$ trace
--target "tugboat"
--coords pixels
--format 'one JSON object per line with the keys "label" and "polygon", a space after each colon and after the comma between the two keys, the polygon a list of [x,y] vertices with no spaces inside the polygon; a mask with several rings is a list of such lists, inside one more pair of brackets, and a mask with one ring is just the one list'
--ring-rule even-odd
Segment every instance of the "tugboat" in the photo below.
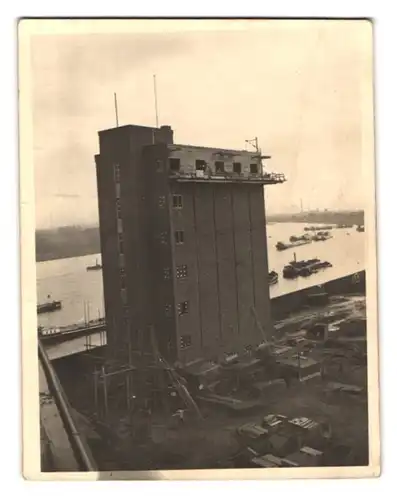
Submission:
{"label": "tugboat", "polygon": [[271,271],[268,275],[269,285],[273,285],[277,283],[278,281],[278,273],[274,271]]}
{"label": "tugboat", "polygon": [[283,277],[287,279],[293,279],[299,277],[297,276],[307,277],[321,269],[325,268],[332,267],[332,264],[326,261],[321,261],[318,259],[311,259],[307,260],[297,261],[294,253],[294,260],[284,267],[283,272]]}
{"label": "tugboat", "polygon": [[[38,304],[37,307],[37,314],[41,314],[58,310],[62,308],[62,302],[60,301],[49,301],[42,304]],[[48,295],[47,299],[50,299],[50,295]]]}
{"label": "tugboat", "polygon": [[89,271],[94,270],[98,270],[102,269],[102,265],[98,263],[98,261],[97,259],[95,265],[87,266],[86,270]]}

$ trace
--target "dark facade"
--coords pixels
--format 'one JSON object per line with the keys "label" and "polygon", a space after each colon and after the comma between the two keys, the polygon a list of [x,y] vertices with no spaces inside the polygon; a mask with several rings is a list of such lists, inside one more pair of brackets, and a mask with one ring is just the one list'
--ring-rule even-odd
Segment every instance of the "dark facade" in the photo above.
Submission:
{"label": "dark facade", "polygon": [[108,342],[113,356],[119,359],[129,352],[150,348],[148,327],[153,326],[161,353],[171,362],[181,361],[184,365],[199,359],[218,360],[228,354],[239,353],[263,343],[263,331],[267,334],[272,332],[270,308],[263,185],[284,182],[281,175],[262,173],[261,157],[257,153],[190,146],[174,145],[172,131],[169,127],[153,128],[129,126],[100,132],[100,155],[96,156],[106,316],[108,325]]}

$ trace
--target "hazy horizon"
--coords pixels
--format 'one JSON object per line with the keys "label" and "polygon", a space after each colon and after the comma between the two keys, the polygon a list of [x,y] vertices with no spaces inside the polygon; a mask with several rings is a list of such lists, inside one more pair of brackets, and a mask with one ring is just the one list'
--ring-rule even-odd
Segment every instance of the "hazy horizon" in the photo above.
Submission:
{"label": "hazy horizon", "polygon": [[[135,124],[154,126],[153,74],[157,75],[160,125],[167,124],[173,128],[176,143],[243,149],[246,140],[257,136],[263,152],[273,157],[267,163],[267,170],[285,173],[288,181],[283,185],[266,188],[266,209],[268,214],[299,212],[302,203],[304,209],[354,210],[367,204],[361,182],[363,125],[361,115],[362,104],[361,85],[367,78],[371,55],[361,21],[274,21],[223,23],[221,31],[216,22],[208,21],[207,30],[154,31],[111,34],[36,35],[32,39],[33,118],[37,228],[98,224],[94,155],[98,152],[98,131],[115,126],[113,93],[117,91],[120,125]],[[142,29],[142,21],[131,21],[131,30]]]}

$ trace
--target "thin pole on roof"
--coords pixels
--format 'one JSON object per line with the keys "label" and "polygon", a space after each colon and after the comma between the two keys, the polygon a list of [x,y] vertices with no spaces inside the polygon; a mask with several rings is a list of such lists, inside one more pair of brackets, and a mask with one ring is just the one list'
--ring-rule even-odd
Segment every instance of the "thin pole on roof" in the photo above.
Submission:
{"label": "thin pole on roof", "polygon": [[156,76],[157,75],[153,75],[154,93],[155,112],[156,118],[156,128],[158,128],[158,110],[157,93]]}
{"label": "thin pole on roof", "polygon": [[119,126],[118,113],[117,96],[115,92],[114,94],[114,98],[115,112],[116,120],[116,124],[117,128]]}

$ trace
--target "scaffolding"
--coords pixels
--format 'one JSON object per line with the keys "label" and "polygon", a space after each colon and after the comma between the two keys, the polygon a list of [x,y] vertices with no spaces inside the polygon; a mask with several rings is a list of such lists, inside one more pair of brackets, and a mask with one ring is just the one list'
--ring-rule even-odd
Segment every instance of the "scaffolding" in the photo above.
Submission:
{"label": "scaffolding", "polygon": [[[172,391],[176,392],[189,410],[198,418],[202,418],[199,408],[190,394],[183,380],[163,357],[159,351],[155,332],[153,326],[132,332],[128,324],[126,340],[117,350],[111,344],[99,354],[94,353],[93,348],[106,346],[101,336],[99,345],[90,340],[91,335],[87,335],[86,342],[86,353],[94,363],[94,368],[92,372],[93,412],[96,420],[107,427],[111,426],[113,420],[122,415],[126,416],[131,425],[139,420],[139,415],[150,417],[152,410],[159,410],[169,414],[173,411],[169,399]],[[134,347],[132,347],[132,333],[134,337]]]}

